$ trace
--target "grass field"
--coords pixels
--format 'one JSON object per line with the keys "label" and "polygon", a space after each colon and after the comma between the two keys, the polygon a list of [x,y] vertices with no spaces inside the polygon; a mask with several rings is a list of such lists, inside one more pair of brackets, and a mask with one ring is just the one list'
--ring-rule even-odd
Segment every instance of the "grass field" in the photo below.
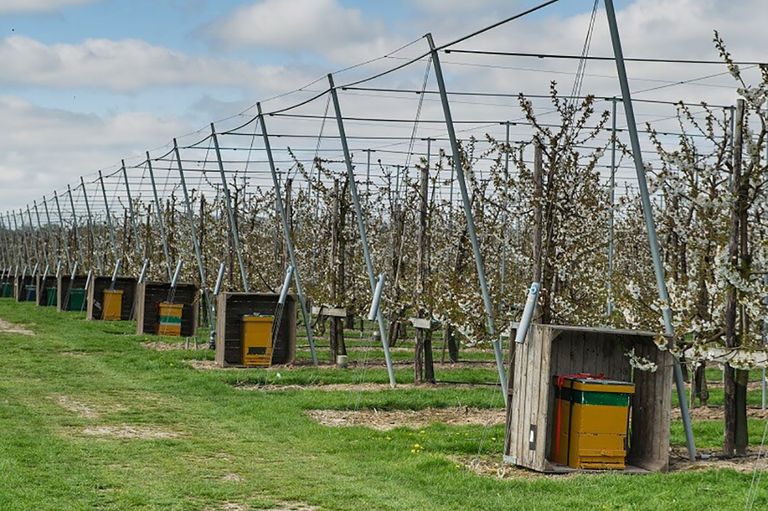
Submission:
{"label": "grass field", "polygon": [[[132,335],[133,323],[86,322],[80,315],[1,300],[0,318],[33,330],[34,336],[0,331],[3,359],[0,380],[0,510],[248,510],[449,510],[566,509],[570,510],[697,509],[744,509],[754,473],[727,469],[693,470],[638,476],[595,474],[547,477],[520,470],[503,479],[476,474],[463,463],[469,459],[501,460],[504,426],[434,424],[423,428],[380,431],[363,427],[326,427],[312,420],[305,411],[315,409],[393,410],[455,407],[502,408],[499,388],[487,385],[419,389],[322,391],[291,387],[275,392],[237,389],[244,384],[308,385],[318,383],[387,382],[383,367],[342,370],[305,367],[264,370],[199,370],[190,366],[189,359],[213,359],[211,351],[154,350],[143,347],[146,337]],[[494,368],[482,366],[438,370],[438,380],[494,382]],[[719,421],[696,421],[695,428],[698,447],[716,449],[721,443],[722,427]],[[768,509],[767,477],[758,483],[754,509]],[[765,422],[753,418],[750,424],[750,441],[759,445]],[[397,372],[399,382],[411,382],[411,367],[400,365]],[[682,427],[672,424],[673,445],[683,446]],[[380,356],[374,350],[354,355],[358,360]]]}

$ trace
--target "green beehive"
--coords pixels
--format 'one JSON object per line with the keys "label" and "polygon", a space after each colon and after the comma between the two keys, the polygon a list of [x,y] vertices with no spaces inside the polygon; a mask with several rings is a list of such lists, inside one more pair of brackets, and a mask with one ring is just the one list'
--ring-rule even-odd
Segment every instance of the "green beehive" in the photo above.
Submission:
{"label": "green beehive", "polygon": [[57,306],[57,287],[47,287],[45,293],[46,291],[46,305],[51,306]]}
{"label": "green beehive", "polygon": [[84,310],[85,298],[85,288],[73,288],[70,290],[69,301],[69,305],[68,310],[73,311],[80,311]]}

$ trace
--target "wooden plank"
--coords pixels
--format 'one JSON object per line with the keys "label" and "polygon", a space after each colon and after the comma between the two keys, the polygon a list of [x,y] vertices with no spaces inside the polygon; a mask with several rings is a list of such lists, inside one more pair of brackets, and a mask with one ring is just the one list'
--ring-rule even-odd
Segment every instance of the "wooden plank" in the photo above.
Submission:
{"label": "wooden plank", "polygon": [[425,318],[408,318],[414,328],[425,330],[432,330],[432,320]]}
{"label": "wooden plank", "polygon": [[539,389],[539,401],[536,421],[538,428],[536,444],[536,455],[538,470],[544,470],[546,464],[546,460],[548,449],[549,432],[550,428],[549,423],[551,419],[553,405],[552,380],[549,376],[551,370],[552,340],[551,336],[542,336],[540,376]]}
{"label": "wooden plank", "polygon": [[[541,335],[533,347],[533,358],[531,361],[531,366],[529,380],[529,384],[531,391],[528,400],[530,404],[528,421],[526,433],[527,452],[530,464],[534,469],[539,470],[543,467],[543,457],[537,448],[541,436],[546,434],[542,428],[545,421],[540,419],[539,410],[542,399],[542,394],[546,392],[548,388],[545,381],[542,386],[542,371],[543,348],[549,335]],[[534,442],[534,449],[531,449],[531,432],[532,425],[536,427]]]}
{"label": "wooden plank", "polygon": [[312,306],[312,315],[317,316],[336,317],[343,318],[347,318],[347,312],[345,308],[333,307],[324,305],[322,306]]}
{"label": "wooden plank", "polygon": [[226,316],[227,293],[220,293],[216,298],[217,302],[216,309],[216,328],[215,351],[215,361],[218,366],[225,367],[224,355]]}
{"label": "wooden plank", "polygon": [[144,305],[146,289],[146,283],[142,282],[137,284],[136,295],[136,312],[136,331],[137,335],[141,335],[145,333],[144,327],[144,323],[145,309]]}

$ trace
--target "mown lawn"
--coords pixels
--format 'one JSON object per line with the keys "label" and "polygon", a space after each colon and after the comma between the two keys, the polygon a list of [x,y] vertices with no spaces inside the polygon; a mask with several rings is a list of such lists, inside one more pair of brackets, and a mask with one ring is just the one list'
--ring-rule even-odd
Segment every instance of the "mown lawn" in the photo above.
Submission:
{"label": "mown lawn", "polygon": [[[0,318],[33,329],[35,337],[0,332],[3,354],[0,381],[0,510],[57,510],[128,509],[197,510],[284,509],[287,503],[311,505],[323,510],[386,510],[627,509],[744,509],[753,474],[724,470],[706,470],[635,476],[600,474],[548,477],[527,473],[504,480],[476,475],[455,460],[477,455],[501,458],[503,427],[433,425],[419,430],[400,428],[386,433],[362,427],[330,428],[318,424],[305,415],[307,409],[412,409],[460,406],[494,408],[503,406],[497,387],[485,385],[434,390],[408,389],[375,392],[292,390],[272,392],[238,390],[235,386],[248,383],[286,384],[387,382],[383,367],[362,367],[346,370],[304,368],[264,370],[197,370],[188,365],[189,358],[212,359],[210,351],[152,351],[141,346],[147,337],[131,335],[133,323],[85,322],[81,315],[2,300]],[[496,378],[492,366],[439,371],[438,378],[455,381],[492,382]],[[722,431],[716,421],[696,423],[697,439],[701,447],[718,447]],[[768,508],[768,492],[761,481],[754,509]],[[751,421],[751,439],[759,444],[763,421]],[[410,382],[411,369],[398,365],[398,381]],[[673,423],[673,444],[682,445],[680,426]],[[416,442],[424,449],[412,452]]]}

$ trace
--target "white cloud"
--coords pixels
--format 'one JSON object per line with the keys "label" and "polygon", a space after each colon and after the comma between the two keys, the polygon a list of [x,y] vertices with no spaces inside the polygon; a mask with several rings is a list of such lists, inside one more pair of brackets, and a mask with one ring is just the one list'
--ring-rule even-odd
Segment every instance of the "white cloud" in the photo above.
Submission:
{"label": "white cloud", "polygon": [[172,137],[188,130],[188,125],[179,118],[165,118],[144,112],[132,112],[106,116],[75,113],[64,110],[38,107],[21,98],[0,95],[0,115],[4,120],[4,125],[13,127],[0,140],[0,203],[18,208],[27,201],[51,194],[54,189],[60,190],[77,181],[79,176],[93,173],[101,165],[118,164],[120,158],[140,154],[141,149],[153,148],[168,142]]}
{"label": "white cloud", "polygon": [[11,36],[0,41],[0,83],[33,85],[57,88],[87,87],[111,89],[117,91],[133,91],[152,86],[175,86],[196,85],[255,87],[271,90],[283,90],[299,84],[306,78],[301,71],[273,65],[257,67],[242,61],[219,59],[190,55],[135,39],[128,39],[116,41],[104,39],[88,39],[78,44],[58,44],[48,45],[31,38],[20,36]]}
{"label": "white cloud", "polygon": [[97,0],[0,0],[0,13],[30,13],[56,11],[62,8],[90,3]]}
{"label": "white cloud", "polygon": [[256,3],[239,7],[222,19],[214,21],[203,32],[217,44],[225,48],[253,47],[270,50],[319,54],[336,62],[356,62],[383,54],[401,44],[400,38],[388,33],[385,26],[381,21],[365,19],[359,9],[345,7],[336,0],[265,0]]}

